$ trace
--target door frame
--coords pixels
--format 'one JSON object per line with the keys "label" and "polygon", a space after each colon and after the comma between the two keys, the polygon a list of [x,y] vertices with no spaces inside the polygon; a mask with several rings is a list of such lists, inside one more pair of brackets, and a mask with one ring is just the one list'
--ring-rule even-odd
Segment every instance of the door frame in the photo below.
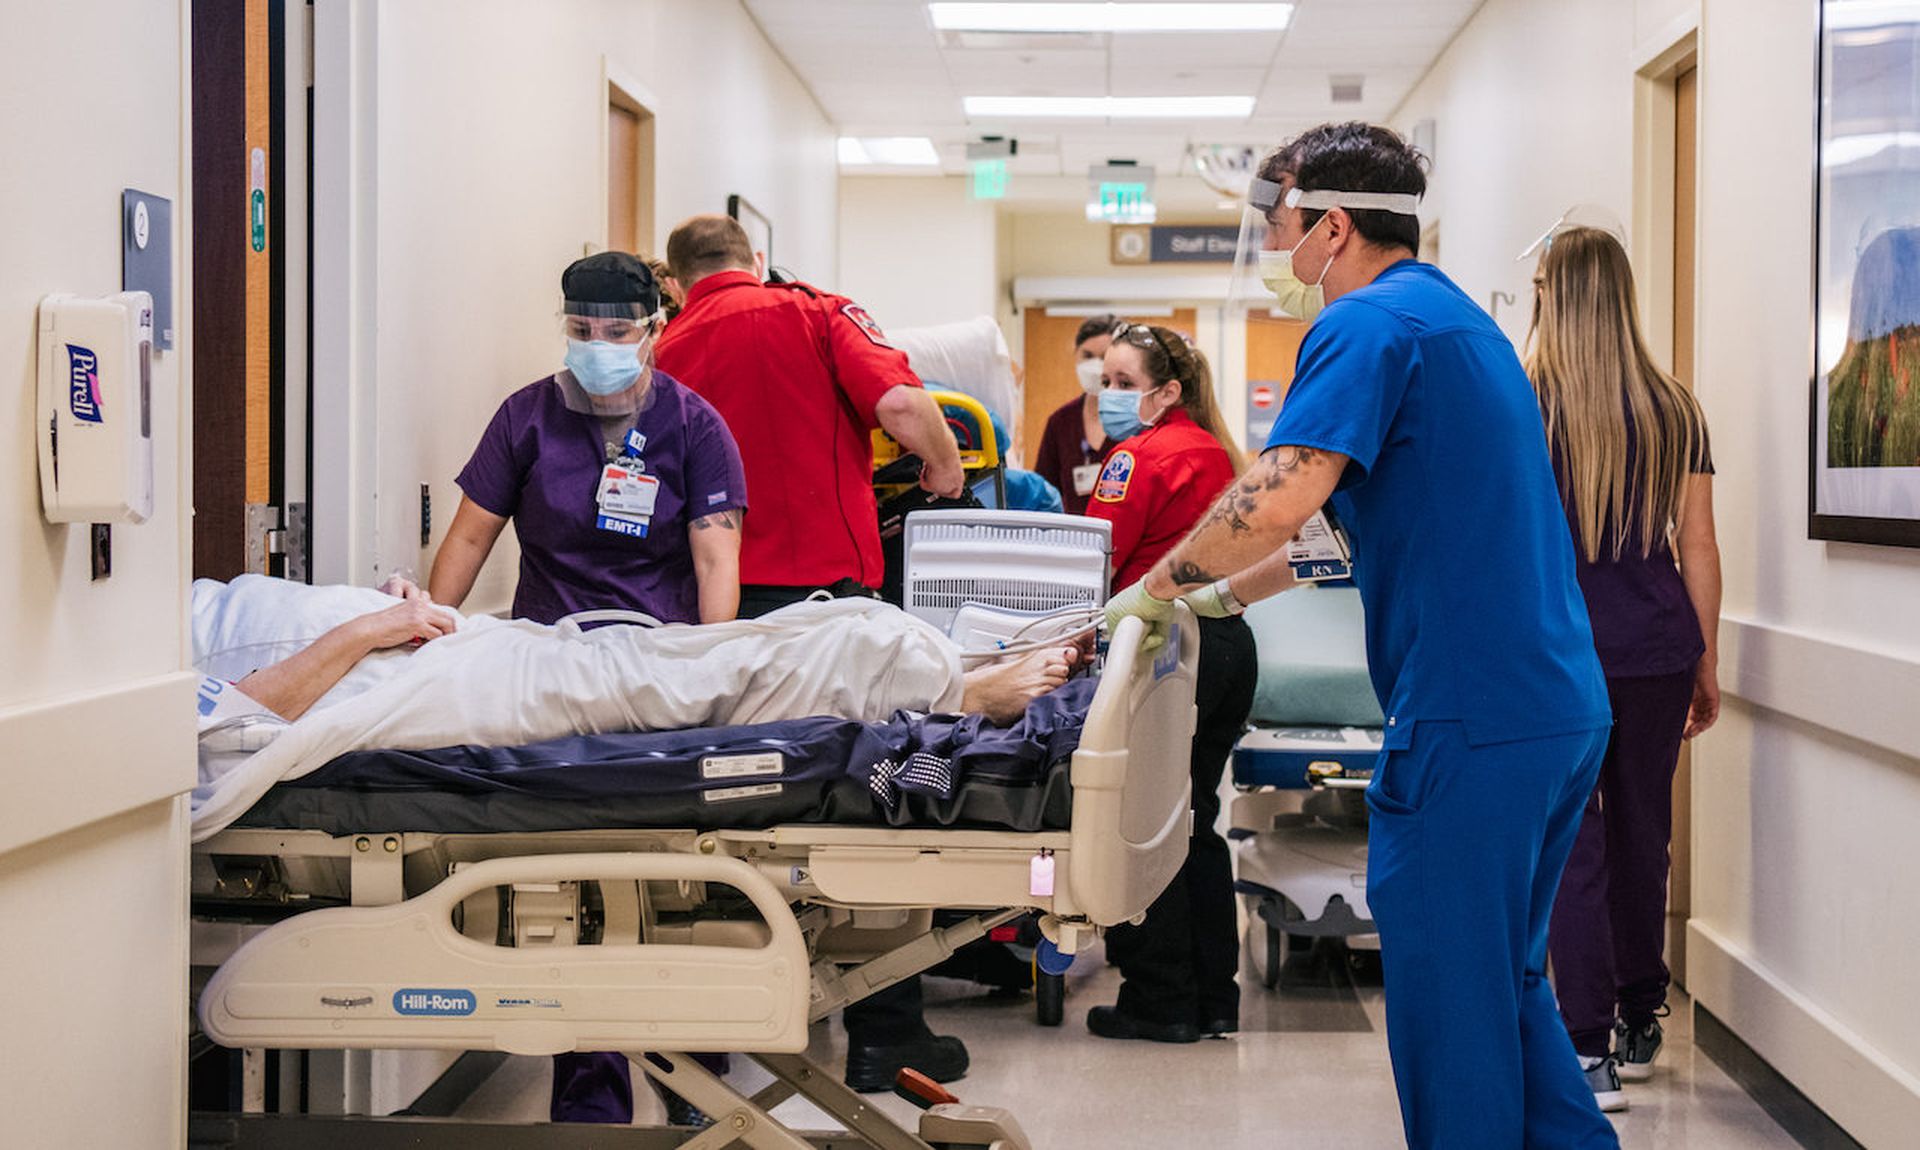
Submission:
{"label": "door frame", "polygon": [[1634,81],[1633,205],[1630,237],[1632,262],[1639,271],[1640,317],[1649,345],[1663,362],[1673,344],[1674,297],[1671,277],[1650,274],[1653,269],[1671,268],[1675,253],[1674,219],[1676,82],[1681,74],[1698,66],[1700,15],[1696,9],[1682,15],[1639,47],[1635,54]]}
{"label": "door frame", "polygon": [[[1674,370],[1676,296],[1673,270],[1678,249],[1676,227],[1678,81],[1683,74],[1698,71],[1700,15],[1696,8],[1681,16],[1639,47],[1635,62],[1632,250],[1643,328],[1650,350],[1665,369]],[[1687,983],[1687,923],[1691,915],[1693,840],[1691,765],[1688,749],[1683,747],[1675,775],[1666,950],[1673,981],[1684,989]],[[1695,82],[1695,205],[1700,200],[1698,86]],[[1696,316],[1699,285],[1696,216],[1693,285]],[[1699,325],[1694,323],[1692,358],[1697,375]]]}
{"label": "door frame", "polygon": [[605,121],[605,109],[614,105],[637,114],[640,120],[639,171],[636,178],[638,212],[635,233],[645,251],[636,254],[665,258],[656,210],[657,194],[656,155],[659,99],[631,74],[606,55],[601,55],[603,102],[602,100],[598,189],[600,196],[599,219],[602,225],[599,245],[601,250],[609,249],[611,237],[606,230],[610,211],[611,142]]}

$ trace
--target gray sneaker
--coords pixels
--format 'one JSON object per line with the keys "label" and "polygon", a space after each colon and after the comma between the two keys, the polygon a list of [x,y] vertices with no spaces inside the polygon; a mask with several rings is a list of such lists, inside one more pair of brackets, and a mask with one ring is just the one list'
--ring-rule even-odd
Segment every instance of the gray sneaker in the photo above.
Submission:
{"label": "gray sneaker", "polygon": [[1609,1113],[1625,1111],[1629,1108],[1613,1054],[1598,1058],[1580,1057],[1579,1063],[1600,1110]]}
{"label": "gray sneaker", "polygon": [[1643,1082],[1652,1078],[1654,1062],[1663,1044],[1663,1028],[1656,1018],[1650,1021],[1645,1028],[1631,1028],[1623,1021],[1616,1024],[1616,1039],[1615,1046],[1619,1079],[1629,1082]]}

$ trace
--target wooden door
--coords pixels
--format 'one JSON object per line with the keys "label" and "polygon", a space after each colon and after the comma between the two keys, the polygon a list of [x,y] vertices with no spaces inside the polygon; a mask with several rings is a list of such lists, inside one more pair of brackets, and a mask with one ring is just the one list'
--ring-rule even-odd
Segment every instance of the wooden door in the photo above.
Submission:
{"label": "wooden door", "polygon": [[[1025,310],[1024,395],[1021,429],[1018,433],[1029,468],[1037,458],[1041,437],[1046,421],[1057,408],[1082,394],[1075,374],[1074,337],[1086,317],[1082,308],[1071,314],[1054,313],[1036,305]],[[1125,319],[1169,328],[1192,338],[1196,330],[1196,313],[1194,308],[1176,308],[1171,315],[1155,316],[1121,315]]]}
{"label": "wooden door", "polygon": [[618,104],[610,104],[608,110],[608,146],[609,168],[608,207],[608,247],[612,250],[632,253],[640,251],[638,220],[640,197],[638,183],[641,125],[638,113]]}
{"label": "wooden door", "polygon": [[1282,401],[1291,385],[1300,346],[1309,325],[1302,321],[1265,312],[1250,312],[1246,318],[1246,369],[1248,404],[1245,447],[1252,453],[1263,449]]}
{"label": "wooden door", "polygon": [[192,5],[193,331],[193,575],[227,580],[245,571],[269,572],[267,532],[280,526],[274,503],[280,451],[274,435],[276,362],[273,222],[275,211],[273,146],[275,58],[272,36],[284,22],[283,0],[203,0]]}
{"label": "wooden door", "polygon": [[[1691,391],[1695,385],[1696,220],[1698,135],[1697,106],[1697,68],[1689,67],[1675,78],[1674,188],[1673,341],[1671,361],[1675,378]],[[1683,744],[1673,783],[1673,818],[1668,913],[1668,961],[1675,983],[1686,986],[1686,925],[1691,910],[1691,750]]]}

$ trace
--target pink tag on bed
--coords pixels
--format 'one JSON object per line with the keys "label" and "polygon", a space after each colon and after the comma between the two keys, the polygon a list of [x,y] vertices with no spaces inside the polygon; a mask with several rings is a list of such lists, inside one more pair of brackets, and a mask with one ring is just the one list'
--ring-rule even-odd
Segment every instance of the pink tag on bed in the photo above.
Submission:
{"label": "pink tag on bed", "polygon": [[1034,897],[1052,897],[1054,893],[1055,861],[1051,850],[1038,853],[1030,861],[1030,895]]}

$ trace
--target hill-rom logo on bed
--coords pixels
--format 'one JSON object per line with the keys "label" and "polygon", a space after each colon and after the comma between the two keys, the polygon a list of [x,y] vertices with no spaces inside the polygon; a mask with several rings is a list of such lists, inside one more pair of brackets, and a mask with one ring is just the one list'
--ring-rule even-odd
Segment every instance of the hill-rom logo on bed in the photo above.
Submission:
{"label": "hill-rom logo on bed", "polygon": [[406,1016],[460,1017],[474,1014],[477,1005],[475,993],[467,989],[422,988],[404,988],[393,993],[393,1005],[397,1013]]}
{"label": "hill-rom logo on bed", "polygon": [[1153,673],[1155,682],[1174,672],[1178,667],[1180,658],[1181,630],[1179,623],[1170,626],[1166,642],[1153,664]]}

